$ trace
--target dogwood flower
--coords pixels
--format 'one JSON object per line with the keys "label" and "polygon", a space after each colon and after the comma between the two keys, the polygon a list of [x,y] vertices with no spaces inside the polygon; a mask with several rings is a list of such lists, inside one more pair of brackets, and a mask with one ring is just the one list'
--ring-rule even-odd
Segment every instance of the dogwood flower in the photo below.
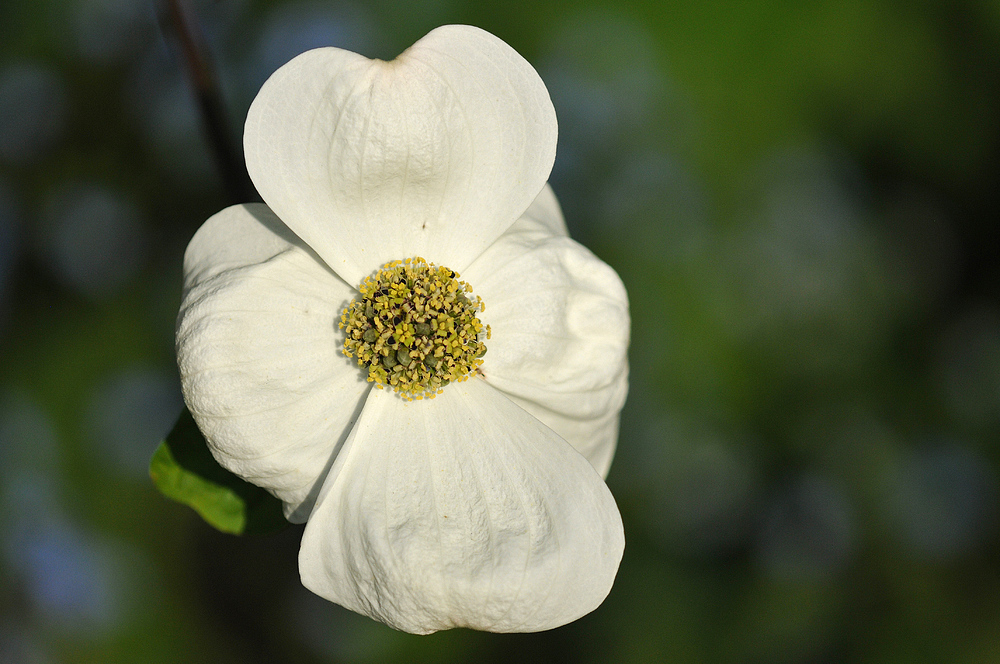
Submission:
{"label": "dogwood flower", "polygon": [[624,547],[623,523],[604,480],[616,445],[619,415],[627,390],[628,305],[624,287],[613,270],[569,237],[557,200],[546,183],[555,155],[557,124],[546,88],[532,67],[502,40],[471,26],[438,27],[390,63],[334,48],[314,49],[293,59],[267,80],[249,110],[243,139],[249,173],[266,204],[233,205],[210,218],[193,237],[184,260],[185,284],[177,331],[177,353],[185,400],[219,464],[282,499],[288,520],[305,523],[298,561],[303,584],[320,596],[407,632],[426,633],[458,626],[495,631],[539,631],[565,624],[595,609],[610,591]]}

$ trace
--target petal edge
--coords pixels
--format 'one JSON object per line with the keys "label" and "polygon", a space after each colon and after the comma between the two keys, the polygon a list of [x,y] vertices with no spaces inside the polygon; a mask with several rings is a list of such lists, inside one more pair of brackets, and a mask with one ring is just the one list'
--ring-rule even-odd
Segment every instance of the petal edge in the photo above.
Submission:
{"label": "petal edge", "polygon": [[299,562],[303,585],[323,597],[407,632],[424,633],[461,626],[500,632],[539,631],[556,627],[587,614],[601,603],[611,588],[625,546],[621,519],[610,491],[587,461],[550,430],[478,378],[450,386],[434,400],[408,403],[389,393],[373,390],[357,424],[328,478],[303,536]]}
{"label": "petal edge", "polygon": [[474,27],[453,25],[435,29],[390,63],[371,59],[331,47],[303,53],[275,72],[262,88],[249,111],[243,138],[249,174],[266,203],[351,285],[388,261],[418,255],[460,271],[517,219],[544,186],[554,161],[557,128],[555,113],[545,87],[532,66],[499,38]]}

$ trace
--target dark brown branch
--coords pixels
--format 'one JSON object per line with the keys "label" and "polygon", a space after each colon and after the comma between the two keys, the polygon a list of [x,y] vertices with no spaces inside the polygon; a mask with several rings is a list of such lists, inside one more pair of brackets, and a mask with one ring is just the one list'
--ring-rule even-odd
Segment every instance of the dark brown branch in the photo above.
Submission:
{"label": "dark brown branch", "polygon": [[160,15],[165,31],[169,30],[175,37],[191,83],[194,90],[209,145],[218,168],[228,197],[233,204],[260,200],[249,178],[242,155],[238,150],[228,123],[225,106],[215,71],[200,40],[186,14],[181,0],[163,0]]}

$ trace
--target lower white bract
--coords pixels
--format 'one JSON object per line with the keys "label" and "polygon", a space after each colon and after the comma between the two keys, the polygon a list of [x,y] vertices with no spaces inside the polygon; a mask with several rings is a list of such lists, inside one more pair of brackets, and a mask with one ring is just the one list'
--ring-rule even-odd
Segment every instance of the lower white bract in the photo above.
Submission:
{"label": "lower white bract", "polygon": [[[298,560],[303,583],[319,595],[400,629],[421,634],[458,626],[495,631],[538,631],[565,624],[597,608],[611,588],[625,546],[620,514],[604,482],[616,444],[619,414],[627,391],[628,304],[624,288],[613,270],[568,237],[558,204],[546,183],[555,154],[556,120],[546,89],[531,66],[498,38],[470,26],[446,26],[432,32],[390,63],[331,48],[309,51],[291,61],[267,80],[247,115],[244,143],[249,173],[266,203],[229,207],[208,220],[193,238],[185,256],[185,288],[177,330],[177,352],[185,399],[220,464],[282,499],[288,519],[306,524]],[[445,285],[456,271],[484,305],[473,323],[468,293],[449,303],[388,301],[384,315],[363,304],[349,308],[361,284],[389,262],[409,260],[441,266]],[[464,332],[450,330],[450,312],[459,310]],[[355,342],[345,347],[342,315]]]}

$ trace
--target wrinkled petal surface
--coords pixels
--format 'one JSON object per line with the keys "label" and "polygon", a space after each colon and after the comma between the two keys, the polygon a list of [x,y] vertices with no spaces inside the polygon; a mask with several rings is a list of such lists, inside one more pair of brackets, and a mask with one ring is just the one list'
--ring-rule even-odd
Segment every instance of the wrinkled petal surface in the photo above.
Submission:
{"label": "wrinkled petal surface", "polygon": [[243,139],[249,174],[264,200],[285,223],[352,286],[387,261],[417,255],[460,272],[516,220],[545,185],[554,159],[557,129],[555,114],[545,86],[532,67],[503,41],[476,27],[452,25],[435,29],[392,62],[373,60],[340,49],[326,48],[305,52],[281,68],[265,83],[249,110]]}
{"label": "wrinkled petal surface", "polygon": [[[586,458],[602,477],[607,477],[614,455],[618,439],[620,415],[620,407],[594,418],[570,417],[550,410],[534,401],[507,394],[510,399],[557,433]],[[620,393],[614,400],[623,404],[628,390],[627,371],[616,383]]]}
{"label": "wrinkled petal surface", "polygon": [[303,584],[318,595],[405,631],[423,633],[460,626],[493,631],[539,631],[565,624],[595,609],[610,590],[624,547],[622,524],[613,497],[590,464],[558,436],[481,379],[450,385],[436,399],[408,403],[385,391],[373,390],[325,485],[303,535],[299,561]]}
{"label": "wrinkled petal surface", "polygon": [[480,318],[493,329],[482,368],[486,380],[515,400],[585,455],[603,476],[607,474],[616,442],[618,415],[627,394],[628,380],[627,352],[630,324],[626,291],[616,272],[589,251],[557,230],[565,227],[556,201],[540,196],[524,215],[462,274],[487,305]]}
{"label": "wrinkled petal surface", "polygon": [[569,237],[569,232],[560,205],[556,196],[550,185],[546,183],[529,207],[521,216],[518,221],[520,225],[514,232],[523,231],[528,226],[535,224],[539,230],[547,231],[546,235]]}
{"label": "wrinkled petal surface", "polygon": [[185,290],[178,321],[177,356],[185,399],[219,464],[247,480],[264,487],[285,502],[286,515],[293,521],[304,521],[336,453],[357,418],[369,386],[353,362],[341,354],[342,334],[338,329],[340,312],[354,291],[323,264],[264,204],[231,206],[209,219],[193,237],[185,256]]}

